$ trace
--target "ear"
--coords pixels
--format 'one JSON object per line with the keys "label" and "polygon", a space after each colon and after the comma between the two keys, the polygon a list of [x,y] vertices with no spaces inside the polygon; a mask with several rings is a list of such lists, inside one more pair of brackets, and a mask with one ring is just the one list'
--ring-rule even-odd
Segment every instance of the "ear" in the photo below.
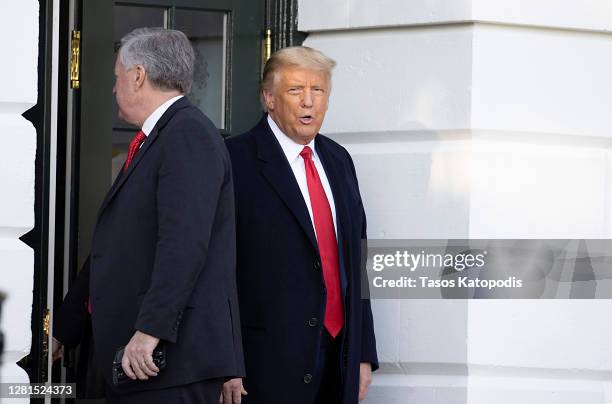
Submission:
{"label": "ear", "polygon": [[140,89],[144,85],[146,78],[146,72],[143,66],[141,65],[136,65],[134,68],[134,80],[133,82],[136,89]]}
{"label": "ear", "polygon": [[267,110],[274,110],[274,103],[275,99],[273,93],[267,89],[263,89],[262,92]]}

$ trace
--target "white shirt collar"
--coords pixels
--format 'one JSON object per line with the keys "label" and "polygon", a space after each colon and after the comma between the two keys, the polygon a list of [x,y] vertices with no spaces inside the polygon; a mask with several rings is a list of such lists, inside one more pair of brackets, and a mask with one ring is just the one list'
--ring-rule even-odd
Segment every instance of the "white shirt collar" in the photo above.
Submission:
{"label": "white shirt collar", "polygon": [[300,153],[301,153],[305,146],[309,146],[313,153],[313,159],[319,158],[316,154],[315,147],[315,139],[311,140],[307,145],[300,144],[295,142],[282,131],[271,117],[269,114],[267,117],[267,121],[273,133],[280,144],[281,147],[286,156],[287,160],[291,163],[300,157]]}
{"label": "white shirt collar", "polygon": [[173,103],[180,99],[184,95],[179,95],[168,100],[162,104],[147,118],[143,124],[142,129],[143,133],[148,136],[162,116]]}

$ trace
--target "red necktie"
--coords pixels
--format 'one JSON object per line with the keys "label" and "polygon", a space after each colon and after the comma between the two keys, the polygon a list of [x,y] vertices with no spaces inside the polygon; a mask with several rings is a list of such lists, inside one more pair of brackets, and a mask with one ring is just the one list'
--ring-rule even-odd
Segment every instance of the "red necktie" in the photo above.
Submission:
{"label": "red necktie", "polygon": [[123,169],[125,173],[139,149],[142,143],[146,140],[146,136],[143,131],[139,131],[134,137],[130,143],[128,151],[128,155]]}
{"label": "red necktie", "polygon": [[307,145],[300,154],[304,160],[308,190],[311,204],[320,257],[321,256],[324,281],[327,289],[324,325],[332,337],[336,337],[344,325],[344,318],[342,298],[340,287],[338,252],[338,248],[331,209],[315,165],[312,159],[312,151]]}

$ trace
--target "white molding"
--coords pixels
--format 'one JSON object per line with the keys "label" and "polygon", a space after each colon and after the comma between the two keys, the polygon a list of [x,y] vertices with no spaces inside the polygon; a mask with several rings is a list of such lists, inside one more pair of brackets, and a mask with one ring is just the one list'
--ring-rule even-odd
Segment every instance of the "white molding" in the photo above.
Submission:
{"label": "white molding", "polygon": [[[407,0],[299,0],[298,26],[300,30],[308,32],[318,32],[351,29],[364,29],[388,27],[434,25],[441,25],[471,22],[485,22],[495,24],[508,24],[567,30],[577,30],[607,32],[612,32],[612,4],[606,0],[452,0]],[[325,8],[325,13],[320,12]]]}
{"label": "white molding", "polygon": [[[49,182],[48,219],[48,232],[47,281],[47,308],[52,316],[53,310],[55,267],[55,256],[56,254],[55,243],[57,187],[57,147],[58,125],[58,89],[59,63],[58,56],[60,43],[59,42],[59,24],[60,17],[59,0],[53,0],[52,7],[52,34],[51,57],[51,92],[50,121]],[[51,382],[53,360],[52,356],[53,324],[52,317],[50,317],[49,328],[49,335],[47,341],[49,349],[49,353],[47,363],[47,382]],[[46,397],[44,402],[50,404],[52,398]]]}

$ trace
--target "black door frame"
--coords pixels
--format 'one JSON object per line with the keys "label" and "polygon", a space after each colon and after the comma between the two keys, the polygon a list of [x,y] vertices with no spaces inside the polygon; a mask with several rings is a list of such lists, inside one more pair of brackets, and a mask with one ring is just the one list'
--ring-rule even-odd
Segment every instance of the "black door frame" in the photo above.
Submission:
{"label": "black door frame", "polygon": [[[37,103],[22,115],[33,124],[37,135],[35,162],[34,209],[34,228],[19,239],[34,250],[33,298],[31,320],[32,343],[30,353],[18,363],[27,373],[32,383],[42,383],[47,381],[47,354],[49,350],[44,321],[47,313],[49,248],[50,236],[61,242],[62,238],[57,239],[57,234],[49,234],[54,230],[49,228],[49,206],[50,186],[55,181],[51,177],[51,158],[52,138],[51,117],[52,103],[58,101],[52,99],[51,90],[52,78],[52,53],[59,50],[53,49],[52,35],[53,31],[53,0],[39,0],[39,31],[38,50]],[[62,69],[60,64],[59,91],[58,98],[63,98],[62,89],[66,81],[62,79]],[[65,160],[64,156],[57,154],[58,176],[62,169],[61,165]],[[61,125],[65,116],[58,110],[58,125]],[[58,198],[63,196],[63,188],[57,182]],[[61,26],[67,21],[60,21],[60,44],[62,39]],[[43,402],[43,399],[31,399],[32,403]],[[62,59],[62,51],[60,47],[58,56]],[[60,8],[65,7],[60,1]],[[62,226],[56,226],[58,231]],[[62,216],[59,220],[64,221]]]}
{"label": "black door frame", "polygon": [[275,51],[285,47],[301,45],[306,38],[307,34],[298,30],[298,0],[266,0],[266,29],[270,29],[272,33],[272,50]]}

